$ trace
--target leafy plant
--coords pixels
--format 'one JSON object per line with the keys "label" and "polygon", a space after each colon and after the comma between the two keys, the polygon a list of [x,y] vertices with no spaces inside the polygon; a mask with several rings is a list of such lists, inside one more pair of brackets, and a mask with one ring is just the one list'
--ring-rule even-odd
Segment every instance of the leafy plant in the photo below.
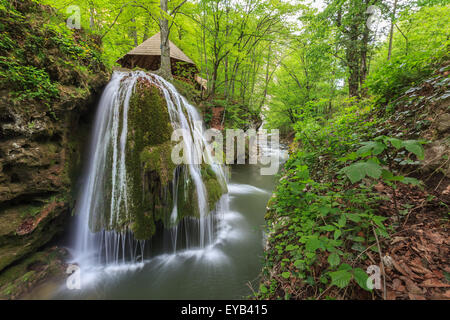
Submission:
{"label": "leafy plant", "polygon": [[407,154],[405,158],[401,158],[403,149],[414,155],[419,160],[424,160],[424,150],[421,142],[414,140],[409,140],[403,141],[399,139],[385,136],[381,136],[371,141],[362,143],[362,146],[358,149],[356,153],[352,153],[346,157],[340,160],[343,161],[361,159],[361,160],[346,167],[340,170],[340,173],[344,173],[353,184],[361,181],[367,177],[377,180],[381,180],[393,189],[393,197],[395,208],[397,213],[398,221],[400,221],[399,209],[397,205],[397,196],[396,191],[397,187],[397,183],[416,185],[420,185],[420,181],[411,177],[406,177],[400,174],[397,174],[394,168],[394,160],[399,159],[406,164],[415,163]]}

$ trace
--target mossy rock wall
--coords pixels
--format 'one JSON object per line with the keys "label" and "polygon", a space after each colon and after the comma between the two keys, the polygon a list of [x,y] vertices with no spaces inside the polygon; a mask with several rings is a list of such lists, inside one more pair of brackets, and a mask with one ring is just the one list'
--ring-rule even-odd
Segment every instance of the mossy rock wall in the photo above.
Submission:
{"label": "mossy rock wall", "polygon": [[39,250],[67,228],[67,220],[74,205],[74,195],[83,160],[81,156],[90,130],[90,121],[93,117],[98,95],[109,79],[109,74],[99,58],[101,54],[101,40],[83,30],[71,31],[65,27],[65,18],[51,8],[29,0],[14,1],[0,0],[0,102],[0,283],[5,269]]}

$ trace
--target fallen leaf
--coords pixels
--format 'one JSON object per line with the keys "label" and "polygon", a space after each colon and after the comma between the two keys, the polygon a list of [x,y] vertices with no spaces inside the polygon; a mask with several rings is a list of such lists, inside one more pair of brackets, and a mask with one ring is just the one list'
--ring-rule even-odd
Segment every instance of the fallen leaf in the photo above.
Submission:
{"label": "fallen leaf", "polygon": [[408,293],[409,298],[412,300],[426,300],[424,296],[422,295],[410,293]]}
{"label": "fallen leaf", "polygon": [[402,287],[402,281],[400,279],[396,278],[393,281],[392,285],[392,289],[396,291],[400,291],[399,289],[401,285]]}
{"label": "fallen leaf", "polygon": [[428,279],[426,280],[420,284],[419,285],[423,287],[428,287],[445,288],[450,288],[450,284],[443,283],[436,279]]}
{"label": "fallen leaf", "polygon": [[387,292],[386,299],[389,300],[396,300],[397,295],[396,294],[394,291],[388,290]]}
{"label": "fallen leaf", "polygon": [[399,272],[405,276],[409,276],[407,272],[398,264],[396,260],[392,258],[392,263],[395,269]]}
{"label": "fallen leaf", "polygon": [[398,237],[394,237],[391,242],[392,244],[396,244],[395,243],[408,240],[408,238],[407,237],[403,237],[397,236]]}
{"label": "fallen leaf", "polygon": [[431,272],[426,269],[420,267],[409,265],[410,269],[416,273],[425,274],[429,273]]}
{"label": "fallen leaf", "polygon": [[440,234],[436,233],[427,232],[426,235],[429,239],[433,241],[433,243],[438,244],[442,244],[444,241],[444,239]]}
{"label": "fallen leaf", "polygon": [[406,271],[411,278],[416,279],[421,279],[421,277],[415,274],[405,263],[401,262],[399,263],[403,269],[404,270]]}
{"label": "fallen leaf", "polygon": [[421,295],[423,294],[423,290],[418,287],[412,280],[406,277],[401,277],[401,279],[405,282],[408,293],[411,293],[415,295]]}

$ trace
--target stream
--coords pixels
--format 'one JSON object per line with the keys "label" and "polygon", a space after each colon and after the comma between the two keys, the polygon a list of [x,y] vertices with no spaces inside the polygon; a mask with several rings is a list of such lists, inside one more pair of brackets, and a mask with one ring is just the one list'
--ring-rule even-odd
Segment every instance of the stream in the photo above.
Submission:
{"label": "stream", "polygon": [[129,264],[105,268],[94,274],[83,275],[93,278],[88,280],[90,285],[80,290],[68,290],[62,283],[48,283],[34,291],[28,298],[37,299],[196,299],[241,299],[252,293],[247,283],[252,282],[255,290],[258,284],[257,278],[261,271],[263,259],[264,233],[264,218],[267,203],[277,182],[277,176],[260,176],[260,167],[256,165],[236,165],[231,167],[231,177],[229,183],[229,210],[222,215],[222,233],[214,246],[205,249],[189,250],[175,254],[164,254],[138,264]]}

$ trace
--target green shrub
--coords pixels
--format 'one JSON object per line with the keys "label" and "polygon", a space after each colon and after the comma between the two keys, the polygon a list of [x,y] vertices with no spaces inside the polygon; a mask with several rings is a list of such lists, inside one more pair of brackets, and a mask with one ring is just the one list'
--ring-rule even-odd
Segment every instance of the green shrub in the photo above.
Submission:
{"label": "green shrub", "polygon": [[22,65],[18,63],[12,58],[0,57],[0,88],[8,88],[12,97],[19,101],[36,99],[39,100],[48,101],[58,97],[59,93],[57,86],[50,79],[48,73],[44,70],[28,65]]}
{"label": "green shrub", "polygon": [[372,94],[377,95],[380,104],[387,103],[401,95],[404,90],[419,83],[424,79],[432,74],[436,66],[440,64],[443,60],[449,60],[449,49],[450,41],[448,32],[450,25],[450,5],[445,6],[425,7],[417,12],[403,16],[397,24],[407,39],[396,28],[393,43],[392,58],[386,62],[388,47],[387,41],[379,52],[375,60],[373,70],[366,80],[366,84]]}

